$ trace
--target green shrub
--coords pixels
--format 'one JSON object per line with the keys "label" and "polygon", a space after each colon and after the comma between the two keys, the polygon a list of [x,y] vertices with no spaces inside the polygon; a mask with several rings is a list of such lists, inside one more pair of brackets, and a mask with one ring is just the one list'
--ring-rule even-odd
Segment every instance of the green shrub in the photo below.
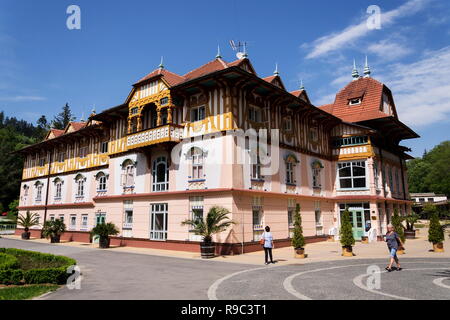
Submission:
{"label": "green shrub", "polygon": [[0,270],[0,283],[5,284],[41,284],[45,283],[52,284],[64,284],[70,275],[66,272],[68,267],[76,264],[75,260],[67,257],[35,252],[16,249],[6,249],[0,248],[0,254],[5,254],[13,256],[17,260],[19,269],[11,269]]}
{"label": "green shrub", "polygon": [[340,239],[341,245],[344,247],[349,247],[354,245],[355,244],[355,240],[353,234],[353,230],[352,226],[350,222],[350,213],[347,207],[346,210],[342,213],[341,218]]}
{"label": "green shrub", "polygon": [[300,212],[300,206],[301,205],[297,204],[295,213],[294,218],[294,232],[292,240],[292,246],[296,249],[303,249],[305,245],[305,240],[303,234],[302,222],[302,218]]}
{"label": "green shrub", "polygon": [[428,238],[429,242],[435,244],[443,242],[445,239],[443,226],[441,226],[439,216],[437,212],[433,212],[430,219],[429,233]]}
{"label": "green shrub", "polygon": [[19,265],[18,259],[11,255],[4,253],[0,253],[0,270],[12,269],[16,269],[20,266]]}
{"label": "green shrub", "polygon": [[392,218],[392,224],[395,230],[395,231],[399,236],[400,239],[404,244],[406,240],[405,232],[404,231],[404,227],[402,223],[402,217],[400,217],[398,209],[394,209],[394,214]]}

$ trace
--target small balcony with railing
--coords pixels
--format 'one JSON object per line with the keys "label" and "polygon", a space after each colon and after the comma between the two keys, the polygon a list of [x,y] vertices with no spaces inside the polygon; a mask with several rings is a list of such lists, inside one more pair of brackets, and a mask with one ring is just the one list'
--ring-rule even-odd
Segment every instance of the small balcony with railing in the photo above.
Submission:
{"label": "small balcony with railing", "polygon": [[145,130],[135,133],[129,134],[127,138],[127,145],[128,149],[133,149],[140,148],[157,144],[169,142],[179,143],[183,137],[183,126],[175,124],[167,124],[158,127]]}

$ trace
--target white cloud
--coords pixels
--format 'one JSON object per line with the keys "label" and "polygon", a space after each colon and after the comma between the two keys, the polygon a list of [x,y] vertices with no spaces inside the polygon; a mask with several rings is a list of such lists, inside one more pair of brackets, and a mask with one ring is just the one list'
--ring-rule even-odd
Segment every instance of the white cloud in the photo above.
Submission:
{"label": "white cloud", "polygon": [[0,101],[17,102],[24,102],[43,101],[47,99],[45,97],[37,96],[10,96],[6,97],[0,97]]}
{"label": "white cloud", "polygon": [[[319,57],[331,52],[336,51],[348,45],[352,44],[357,40],[363,37],[372,31],[372,30],[367,27],[366,17],[358,24],[352,25],[339,32],[336,32],[316,39],[312,44],[304,44],[302,47],[311,49],[306,58],[311,59]],[[412,15],[423,9],[425,5],[430,1],[428,0],[409,0],[409,1],[397,8],[381,14],[381,18],[382,28],[392,25],[396,19]]]}
{"label": "white cloud", "polygon": [[440,122],[448,122],[450,118],[450,46],[434,51],[426,52],[420,61],[409,64],[405,64],[399,63],[388,66],[389,74],[381,74],[379,78],[385,82],[392,90],[399,115],[400,120],[412,126],[425,126]]}
{"label": "white cloud", "polygon": [[369,53],[375,54],[381,58],[385,61],[391,61],[405,56],[413,52],[412,50],[404,45],[402,42],[397,39],[385,39],[376,43],[369,45],[367,49]]}

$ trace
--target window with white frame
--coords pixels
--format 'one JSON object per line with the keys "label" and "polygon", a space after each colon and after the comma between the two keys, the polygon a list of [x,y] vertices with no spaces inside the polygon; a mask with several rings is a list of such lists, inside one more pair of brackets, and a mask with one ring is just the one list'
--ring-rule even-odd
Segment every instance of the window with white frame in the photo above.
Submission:
{"label": "window with white frame", "polygon": [[286,184],[291,185],[297,184],[296,183],[295,174],[295,170],[297,161],[293,155],[291,155],[287,157],[285,162],[286,168]]}
{"label": "window with white frame", "polygon": [[294,226],[294,217],[296,209],[296,203],[295,199],[288,199],[288,222],[289,228],[293,228]]}
{"label": "window with white frame", "polygon": [[133,161],[128,159],[123,162],[122,166],[121,185],[126,188],[130,188],[134,187],[135,183],[135,169],[136,165]]}
{"label": "window with white frame", "polygon": [[50,221],[55,221],[55,215],[50,215]]}
{"label": "window with white frame", "polygon": [[318,189],[322,188],[321,181],[321,172],[324,167],[323,167],[322,163],[318,160],[317,160],[312,163],[312,178],[313,188]]}
{"label": "window with white frame", "polygon": [[252,180],[262,180],[263,178],[261,174],[261,164],[259,156],[257,158],[257,162],[252,164],[251,166],[252,166],[251,176]]}
{"label": "window with white frame", "polygon": [[64,215],[59,215],[58,219],[62,222],[64,223],[65,217]]}
{"label": "window with white frame", "polygon": [[194,197],[190,197],[191,219],[195,221],[202,221],[204,217],[203,218],[204,212],[204,197],[198,196]]}
{"label": "window with white frame", "polygon": [[352,162],[344,162],[338,163],[339,188],[343,190],[348,189],[362,189],[366,188],[367,184],[366,179],[366,161],[354,161]]}
{"label": "window with white frame", "polygon": [[380,188],[379,179],[379,172],[378,163],[376,162],[374,162],[373,166],[374,176],[375,188],[378,189]]}
{"label": "window with white frame", "polygon": [[100,153],[103,154],[109,153],[108,152],[108,141],[103,141],[105,142],[101,142],[100,147]]}
{"label": "window with white frame", "polygon": [[199,106],[191,109],[191,122],[195,122],[204,120],[206,117],[206,110],[205,106]]}
{"label": "window with white frame", "polygon": [[76,215],[71,215],[70,218],[70,222],[69,227],[71,230],[75,230],[76,228]]}
{"label": "window with white frame", "polygon": [[58,178],[54,180],[55,189],[55,193],[54,198],[56,200],[61,200],[62,196],[62,185],[63,183],[61,179]]}
{"label": "window with white frame", "polygon": [[83,175],[79,174],[80,175],[77,175],[75,179],[76,191],[76,198],[84,198],[85,194],[85,185],[86,179]]}
{"label": "window with white frame", "polygon": [[192,174],[191,179],[196,180],[200,180],[204,179],[204,169],[203,171],[204,165],[204,151],[199,148],[195,148],[195,147],[191,149],[192,170]]}
{"label": "window with white frame", "polygon": [[97,189],[98,192],[106,192],[107,190],[107,176],[105,173],[101,172],[100,171],[97,175],[98,186]]}
{"label": "window with white frame", "polygon": [[165,156],[161,156],[154,160],[152,174],[153,172],[153,184],[152,189],[154,192],[158,192],[167,191],[169,188],[169,172],[168,161],[166,157]]}
{"label": "window with white frame", "polygon": [[28,185],[24,185],[23,189],[24,189],[23,197],[24,195],[24,197],[28,197],[29,191],[29,187]]}
{"label": "window with white frame", "polygon": [[362,98],[354,98],[349,100],[349,105],[357,105],[361,104],[362,100]]}
{"label": "window with white frame", "polygon": [[88,215],[85,214],[81,216],[81,230],[85,231],[88,230]]}
{"label": "window with white frame", "polygon": [[36,199],[35,197],[36,202],[40,202],[42,201],[42,197],[43,185],[41,182],[39,182],[35,185],[36,189]]}

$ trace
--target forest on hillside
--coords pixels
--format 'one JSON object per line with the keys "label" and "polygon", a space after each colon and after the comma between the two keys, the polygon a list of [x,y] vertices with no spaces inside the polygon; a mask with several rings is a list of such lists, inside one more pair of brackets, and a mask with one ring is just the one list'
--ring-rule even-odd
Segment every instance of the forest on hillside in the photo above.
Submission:
{"label": "forest on hillside", "polygon": [[70,121],[75,119],[67,103],[58,115],[55,116],[53,120],[49,122],[45,116],[41,116],[35,125],[24,120],[20,120],[15,117],[7,117],[2,110],[0,113],[0,214],[6,212],[13,214],[17,214],[17,209],[24,160],[21,155],[14,152],[32,144],[42,141],[50,128],[64,129]]}

